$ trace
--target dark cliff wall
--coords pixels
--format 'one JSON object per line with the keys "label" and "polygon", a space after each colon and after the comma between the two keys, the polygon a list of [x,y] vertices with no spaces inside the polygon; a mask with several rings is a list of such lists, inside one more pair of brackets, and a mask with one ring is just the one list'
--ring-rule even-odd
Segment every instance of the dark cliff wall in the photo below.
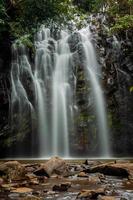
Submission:
{"label": "dark cliff wall", "polygon": [[95,29],[94,33],[96,37],[96,48],[98,49],[99,57],[99,61],[103,69],[103,83],[107,100],[108,106],[108,110],[110,129],[110,141],[112,144],[113,155],[117,156],[133,156],[133,147],[132,149],[133,141],[133,94],[132,90],[133,82],[133,49],[132,51],[133,43],[133,39],[132,30],[126,30],[115,35],[111,36],[109,32],[106,28],[107,28],[109,23],[109,19],[107,18],[103,23],[99,20],[95,22]]}
{"label": "dark cliff wall", "polygon": [[2,130],[8,123],[8,116],[9,108],[10,90],[10,76],[11,58],[11,41],[10,36],[8,32],[3,32],[3,34],[0,40],[0,130]]}

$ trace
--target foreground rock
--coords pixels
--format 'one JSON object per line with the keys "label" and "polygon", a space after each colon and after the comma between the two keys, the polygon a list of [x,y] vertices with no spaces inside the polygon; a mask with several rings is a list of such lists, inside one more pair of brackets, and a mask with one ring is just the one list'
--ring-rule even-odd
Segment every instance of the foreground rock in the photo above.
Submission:
{"label": "foreground rock", "polygon": [[127,178],[129,177],[133,177],[133,163],[104,163],[106,164],[102,164],[92,167],[89,169],[84,170],[85,172],[92,173],[96,173],[98,172],[104,174],[104,175],[119,176]]}
{"label": "foreground rock", "polygon": [[98,199],[96,198],[100,195],[104,195],[105,193],[105,188],[100,188],[96,190],[82,190],[78,195],[76,199]]}
{"label": "foreground rock", "polygon": [[[2,162],[0,165],[1,174],[0,177],[0,199],[9,200],[13,199],[16,200],[29,200],[52,199],[60,200],[63,199],[81,199],[88,200],[92,199],[97,200],[128,200],[133,199],[133,195],[131,191],[133,191],[133,180],[129,178],[132,176],[133,168],[133,164],[129,162],[106,162],[103,161],[97,162],[88,161],[87,164],[80,161],[69,162],[67,163],[62,159],[57,157],[53,157],[48,161],[43,161],[43,163],[37,162],[39,163],[29,163],[23,164],[16,161]],[[106,176],[106,174],[110,175],[112,176]]]}
{"label": "foreground rock", "polygon": [[52,158],[47,162],[46,163],[41,165],[40,168],[35,171],[34,172],[35,175],[38,176],[45,176],[49,178],[53,173],[62,174],[62,175],[66,172],[67,168],[66,162],[62,159],[58,157],[54,157]]}
{"label": "foreground rock", "polygon": [[2,176],[6,176],[6,178],[12,180],[16,180],[24,178],[26,171],[25,173],[25,169],[22,164],[21,164],[17,161],[10,161],[0,164],[0,175]]}

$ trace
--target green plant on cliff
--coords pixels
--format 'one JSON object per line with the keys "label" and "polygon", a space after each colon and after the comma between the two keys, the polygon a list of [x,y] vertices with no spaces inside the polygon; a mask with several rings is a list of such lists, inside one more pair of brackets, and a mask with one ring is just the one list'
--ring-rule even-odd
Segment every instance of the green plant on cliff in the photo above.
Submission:
{"label": "green plant on cliff", "polygon": [[125,15],[122,17],[118,17],[118,19],[117,19],[115,24],[112,28],[111,26],[111,32],[115,33],[113,32],[119,32],[124,30],[131,29],[133,28],[133,15],[127,15],[129,14]]}
{"label": "green plant on cliff", "polygon": [[133,0],[95,0],[73,0],[74,3],[77,4],[77,5],[82,12],[89,12],[89,13],[93,12],[98,13],[96,12],[102,11],[106,12],[110,17],[112,20],[112,22],[108,25],[111,26],[111,33],[118,32],[131,29],[133,28]]}
{"label": "green plant on cliff", "polygon": [[8,15],[7,15],[4,1],[0,1],[0,37],[1,35],[7,28]]}

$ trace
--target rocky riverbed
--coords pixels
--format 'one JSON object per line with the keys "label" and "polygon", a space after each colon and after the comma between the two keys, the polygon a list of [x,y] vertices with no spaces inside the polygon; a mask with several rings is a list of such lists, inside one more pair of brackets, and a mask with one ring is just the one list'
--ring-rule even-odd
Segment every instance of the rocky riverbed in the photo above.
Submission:
{"label": "rocky riverbed", "polygon": [[133,162],[126,160],[104,161],[88,160],[76,161],[78,160],[66,161],[58,157],[54,157],[47,161],[0,161],[0,200],[43,200],[47,199],[56,200],[78,200],[82,199],[107,200],[133,200]]}

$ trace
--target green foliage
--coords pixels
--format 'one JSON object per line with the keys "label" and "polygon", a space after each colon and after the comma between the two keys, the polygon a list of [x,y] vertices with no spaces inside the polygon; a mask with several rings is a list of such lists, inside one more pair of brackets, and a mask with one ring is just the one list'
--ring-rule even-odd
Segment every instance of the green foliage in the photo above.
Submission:
{"label": "green foliage", "polygon": [[126,15],[122,17],[118,17],[115,24],[111,29],[111,31],[112,33],[117,32],[124,31],[122,30],[132,29],[133,27],[133,15]]}
{"label": "green foliage", "polygon": [[105,6],[106,8],[107,0],[96,0],[94,1],[93,2],[93,12],[99,12],[99,10]]}
{"label": "green foliage", "polygon": [[93,8],[93,6],[96,0],[73,0],[73,4],[77,6],[80,11],[84,13],[87,12],[91,12]]}
{"label": "green foliage", "polygon": [[[32,41],[32,37],[38,28],[42,23],[47,25],[53,22],[61,26],[62,24],[66,24],[69,20],[74,20],[78,28],[81,28],[83,25],[82,21],[86,21],[86,13],[98,12],[104,7],[106,12],[114,19],[111,25],[111,32],[115,32],[125,30],[123,29],[128,29],[132,28],[133,16],[133,0],[115,0],[117,1],[111,0],[5,0],[0,0],[0,38],[5,31],[10,33],[16,39],[20,38],[25,35],[31,35],[27,38],[23,37],[22,41],[30,46]],[[74,16],[78,16],[77,18]]]}
{"label": "green foliage", "polygon": [[37,29],[38,26],[43,23],[45,24],[48,21],[52,20],[59,23],[60,24],[65,22],[73,18],[73,17],[75,10],[71,3],[71,0],[48,0],[50,1],[44,0],[37,0],[39,1],[33,0],[25,0],[23,1],[19,1],[19,3],[16,3],[16,12],[18,15],[18,17],[16,17],[12,25],[13,29],[17,27],[18,31],[17,30],[17,34],[19,34],[22,32],[23,35],[23,31],[27,33],[33,29]]}
{"label": "green foliage", "polygon": [[5,7],[4,1],[1,1],[0,4],[0,33],[4,31],[5,31],[7,23],[8,18]]}
{"label": "green foliage", "polygon": [[42,23],[46,24],[50,22],[48,21],[53,21],[59,24],[60,26],[63,22],[65,24],[67,21],[73,19],[76,12],[76,8],[72,5],[72,1],[70,0],[18,0],[10,0],[4,1],[2,0],[0,3],[0,34],[2,30],[7,31],[9,31],[14,38],[19,38],[24,35],[31,34],[32,36],[37,29]]}

